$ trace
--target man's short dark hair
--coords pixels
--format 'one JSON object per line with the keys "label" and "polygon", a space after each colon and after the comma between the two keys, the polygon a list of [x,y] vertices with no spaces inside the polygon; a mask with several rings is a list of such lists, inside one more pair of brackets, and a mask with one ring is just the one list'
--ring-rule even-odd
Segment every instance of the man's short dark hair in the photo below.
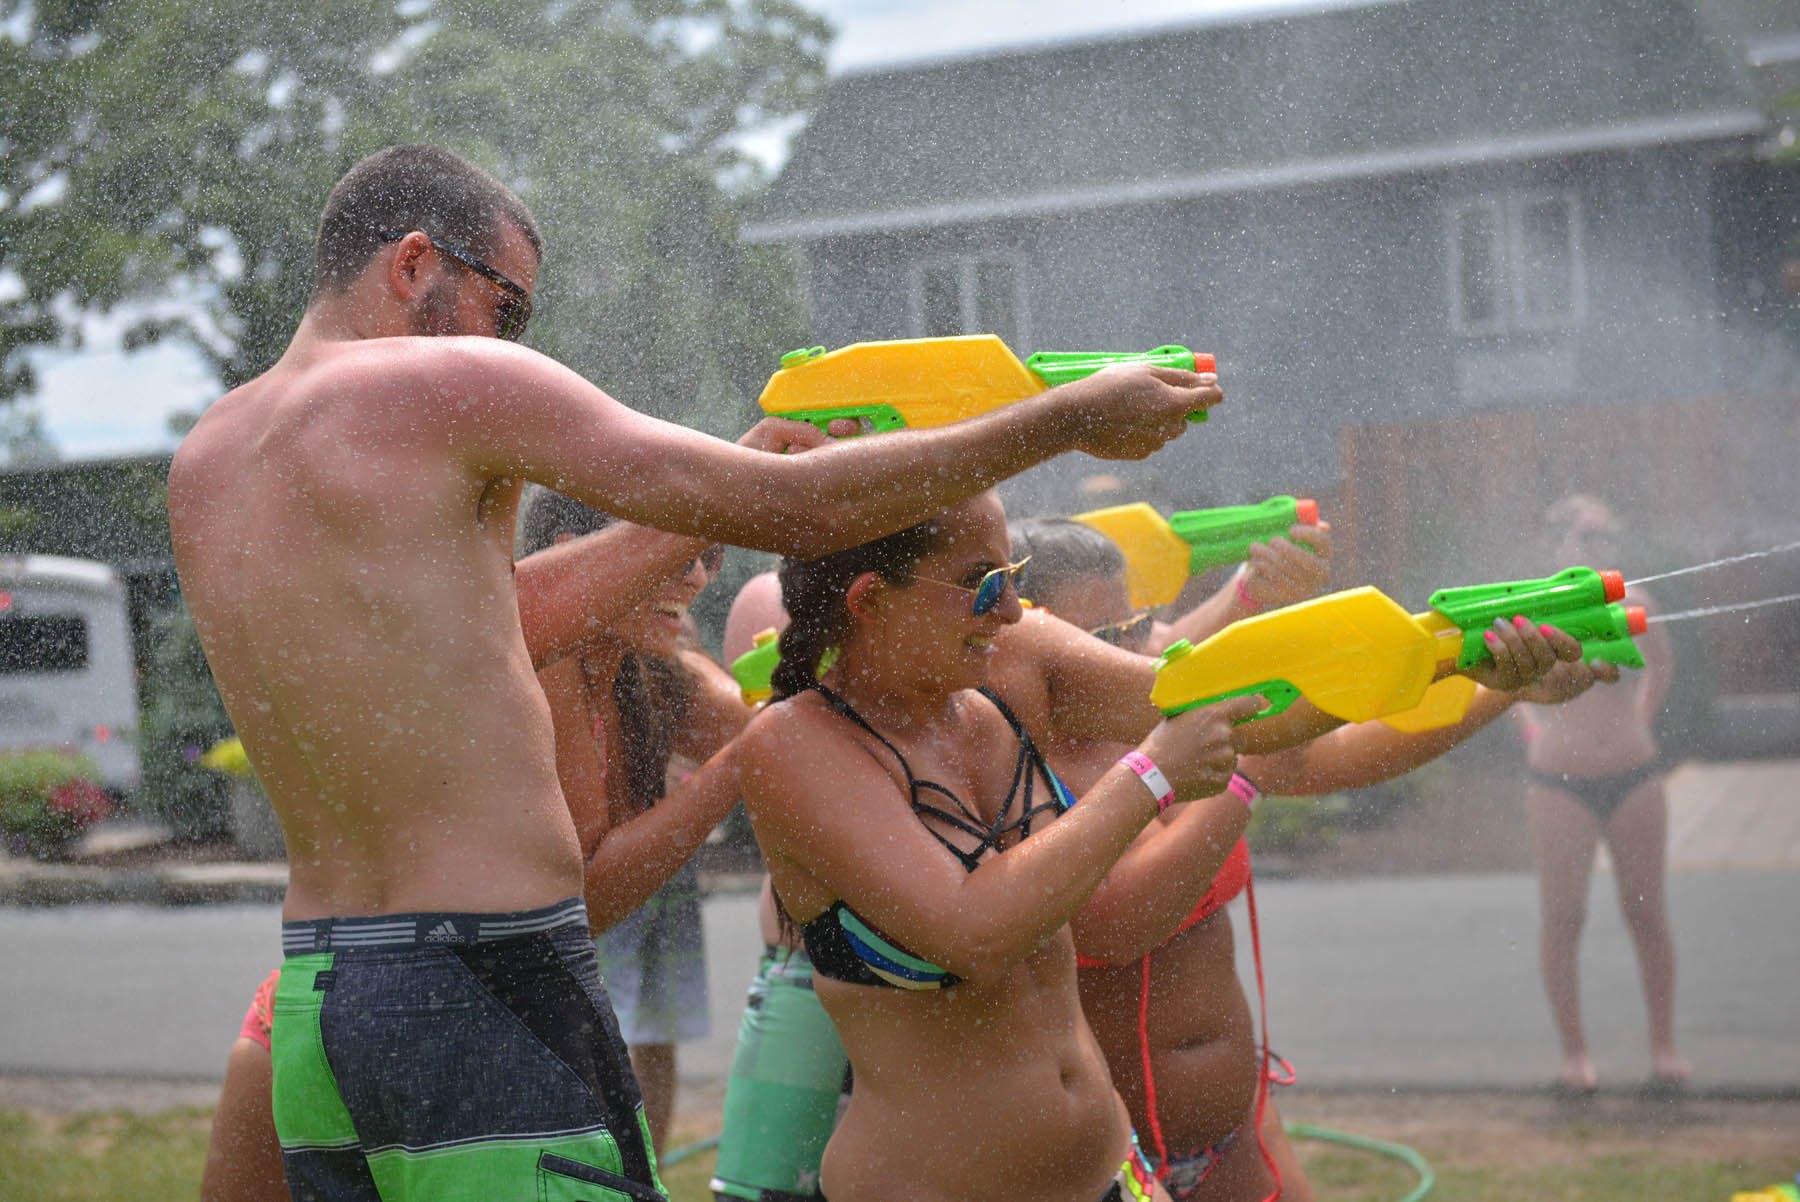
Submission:
{"label": "man's short dark hair", "polygon": [[1124,577],[1127,566],[1122,552],[1112,540],[1097,530],[1075,520],[1056,518],[1027,518],[1009,524],[1010,551],[1014,560],[1030,558],[1031,562],[1020,575],[1017,584],[1020,595],[1036,600],[1049,596],[1074,579],[1085,576]]}
{"label": "man's short dark hair", "polygon": [[544,251],[541,232],[528,208],[500,180],[451,151],[433,145],[411,144],[391,147],[371,154],[352,167],[335,185],[325,205],[317,233],[314,293],[341,292],[360,274],[383,241],[382,232],[420,230],[485,261],[496,254],[502,218],[511,221],[527,236],[540,260]]}

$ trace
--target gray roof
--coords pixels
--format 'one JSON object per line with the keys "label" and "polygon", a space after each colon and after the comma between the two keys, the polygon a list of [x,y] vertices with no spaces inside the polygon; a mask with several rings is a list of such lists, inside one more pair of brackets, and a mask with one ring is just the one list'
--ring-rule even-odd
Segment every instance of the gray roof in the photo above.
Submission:
{"label": "gray roof", "polygon": [[1393,0],[1378,3],[866,71],[833,80],[745,233],[755,241],[786,241],[1390,173],[1455,164],[1751,134],[1766,126],[1736,48],[1697,17],[1689,0]]}

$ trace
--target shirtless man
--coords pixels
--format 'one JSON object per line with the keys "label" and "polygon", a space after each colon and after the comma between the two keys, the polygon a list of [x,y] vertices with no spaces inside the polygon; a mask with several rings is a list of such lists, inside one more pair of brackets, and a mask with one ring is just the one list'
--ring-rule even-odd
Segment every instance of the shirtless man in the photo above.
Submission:
{"label": "shirtless man", "polygon": [[820,554],[907,524],[1063,450],[1141,458],[1183,431],[1185,414],[1221,398],[1212,378],[1150,367],[1104,373],[966,423],[782,456],[793,427],[765,426],[755,447],[736,446],[632,412],[557,363],[518,346],[543,245],[531,215],[498,181],[444,150],[417,146],[386,149],[356,165],[333,190],[321,219],[313,299],[277,365],[216,402],[179,448],[169,475],[169,511],[178,572],[214,675],[284,828],[292,872],[284,912],[285,961],[275,1005],[275,1110],[289,1182],[298,1198],[494,1197],[598,1183],[631,1198],[660,1196],[638,1101],[586,935],[579,845],[556,780],[550,718],[521,626],[511,565],[514,517],[522,482],[533,479],[626,518],[681,534],[796,554]]}

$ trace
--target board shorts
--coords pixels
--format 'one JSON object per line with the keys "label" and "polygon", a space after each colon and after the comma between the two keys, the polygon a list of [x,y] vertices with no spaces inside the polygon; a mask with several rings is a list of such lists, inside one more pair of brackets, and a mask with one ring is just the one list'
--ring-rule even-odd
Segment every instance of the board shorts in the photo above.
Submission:
{"label": "board shorts", "polygon": [[594,939],[602,976],[626,1044],[670,1044],[707,1038],[710,1030],[698,868],[691,859],[636,911]]}
{"label": "board shorts", "polygon": [[276,991],[273,1028],[274,1114],[289,1190],[298,1202],[531,1199],[537,1202],[582,1199],[650,1201],[663,1199],[640,1097],[596,964],[582,900],[513,914],[404,914],[283,923],[284,959]]}
{"label": "board shorts", "polygon": [[820,1164],[848,1088],[849,1061],[832,1023],[813,991],[813,966],[803,950],[767,947],[751,984],[729,1075],[715,1174],[709,1186],[718,1198],[766,1202],[794,1202],[819,1198]]}

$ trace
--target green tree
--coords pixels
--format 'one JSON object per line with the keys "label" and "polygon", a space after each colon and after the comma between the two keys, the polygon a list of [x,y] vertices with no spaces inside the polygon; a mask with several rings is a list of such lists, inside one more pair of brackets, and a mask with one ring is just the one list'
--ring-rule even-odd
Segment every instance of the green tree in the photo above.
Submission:
{"label": "green tree", "polygon": [[358,157],[384,144],[418,140],[447,144],[497,172],[535,208],[551,248],[532,342],[647,411],[719,429],[740,428],[774,351],[802,341],[805,331],[785,261],[735,238],[742,190],[760,177],[738,146],[745,133],[798,114],[823,82],[827,27],[789,0],[562,0],[525,4],[480,0],[406,0],[388,5],[321,0],[307,6],[187,4],[169,0],[0,0],[0,162],[0,400],[34,387],[25,348],[77,342],[71,313],[132,303],[151,306],[127,345],[173,336],[196,344],[228,387],[265,369],[279,354],[307,299],[313,226],[328,186]]}
{"label": "green tree", "polygon": [[[358,158],[386,144],[427,140],[452,147],[497,173],[534,208],[550,245],[530,340],[625,401],[655,414],[724,433],[742,429],[777,353],[806,339],[787,260],[737,241],[738,211],[762,177],[739,147],[743,135],[799,114],[823,82],[827,26],[789,0],[391,0],[387,3],[317,0],[307,5],[203,4],[170,0],[0,0],[0,403],[32,392],[29,349],[79,344],[79,313],[128,306],[143,317],[126,337],[128,347],[168,337],[194,344],[228,388],[266,369],[281,353],[307,302],[316,219],[331,184]],[[144,700],[145,802],[188,839],[216,836],[224,819],[218,780],[192,766],[192,756],[230,731],[184,611],[158,618]],[[0,542],[49,550],[43,540],[67,515],[38,489],[0,503]],[[21,451],[31,449],[29,417],[0,429]],[[119,510],[150,493],[121,481]]]}

